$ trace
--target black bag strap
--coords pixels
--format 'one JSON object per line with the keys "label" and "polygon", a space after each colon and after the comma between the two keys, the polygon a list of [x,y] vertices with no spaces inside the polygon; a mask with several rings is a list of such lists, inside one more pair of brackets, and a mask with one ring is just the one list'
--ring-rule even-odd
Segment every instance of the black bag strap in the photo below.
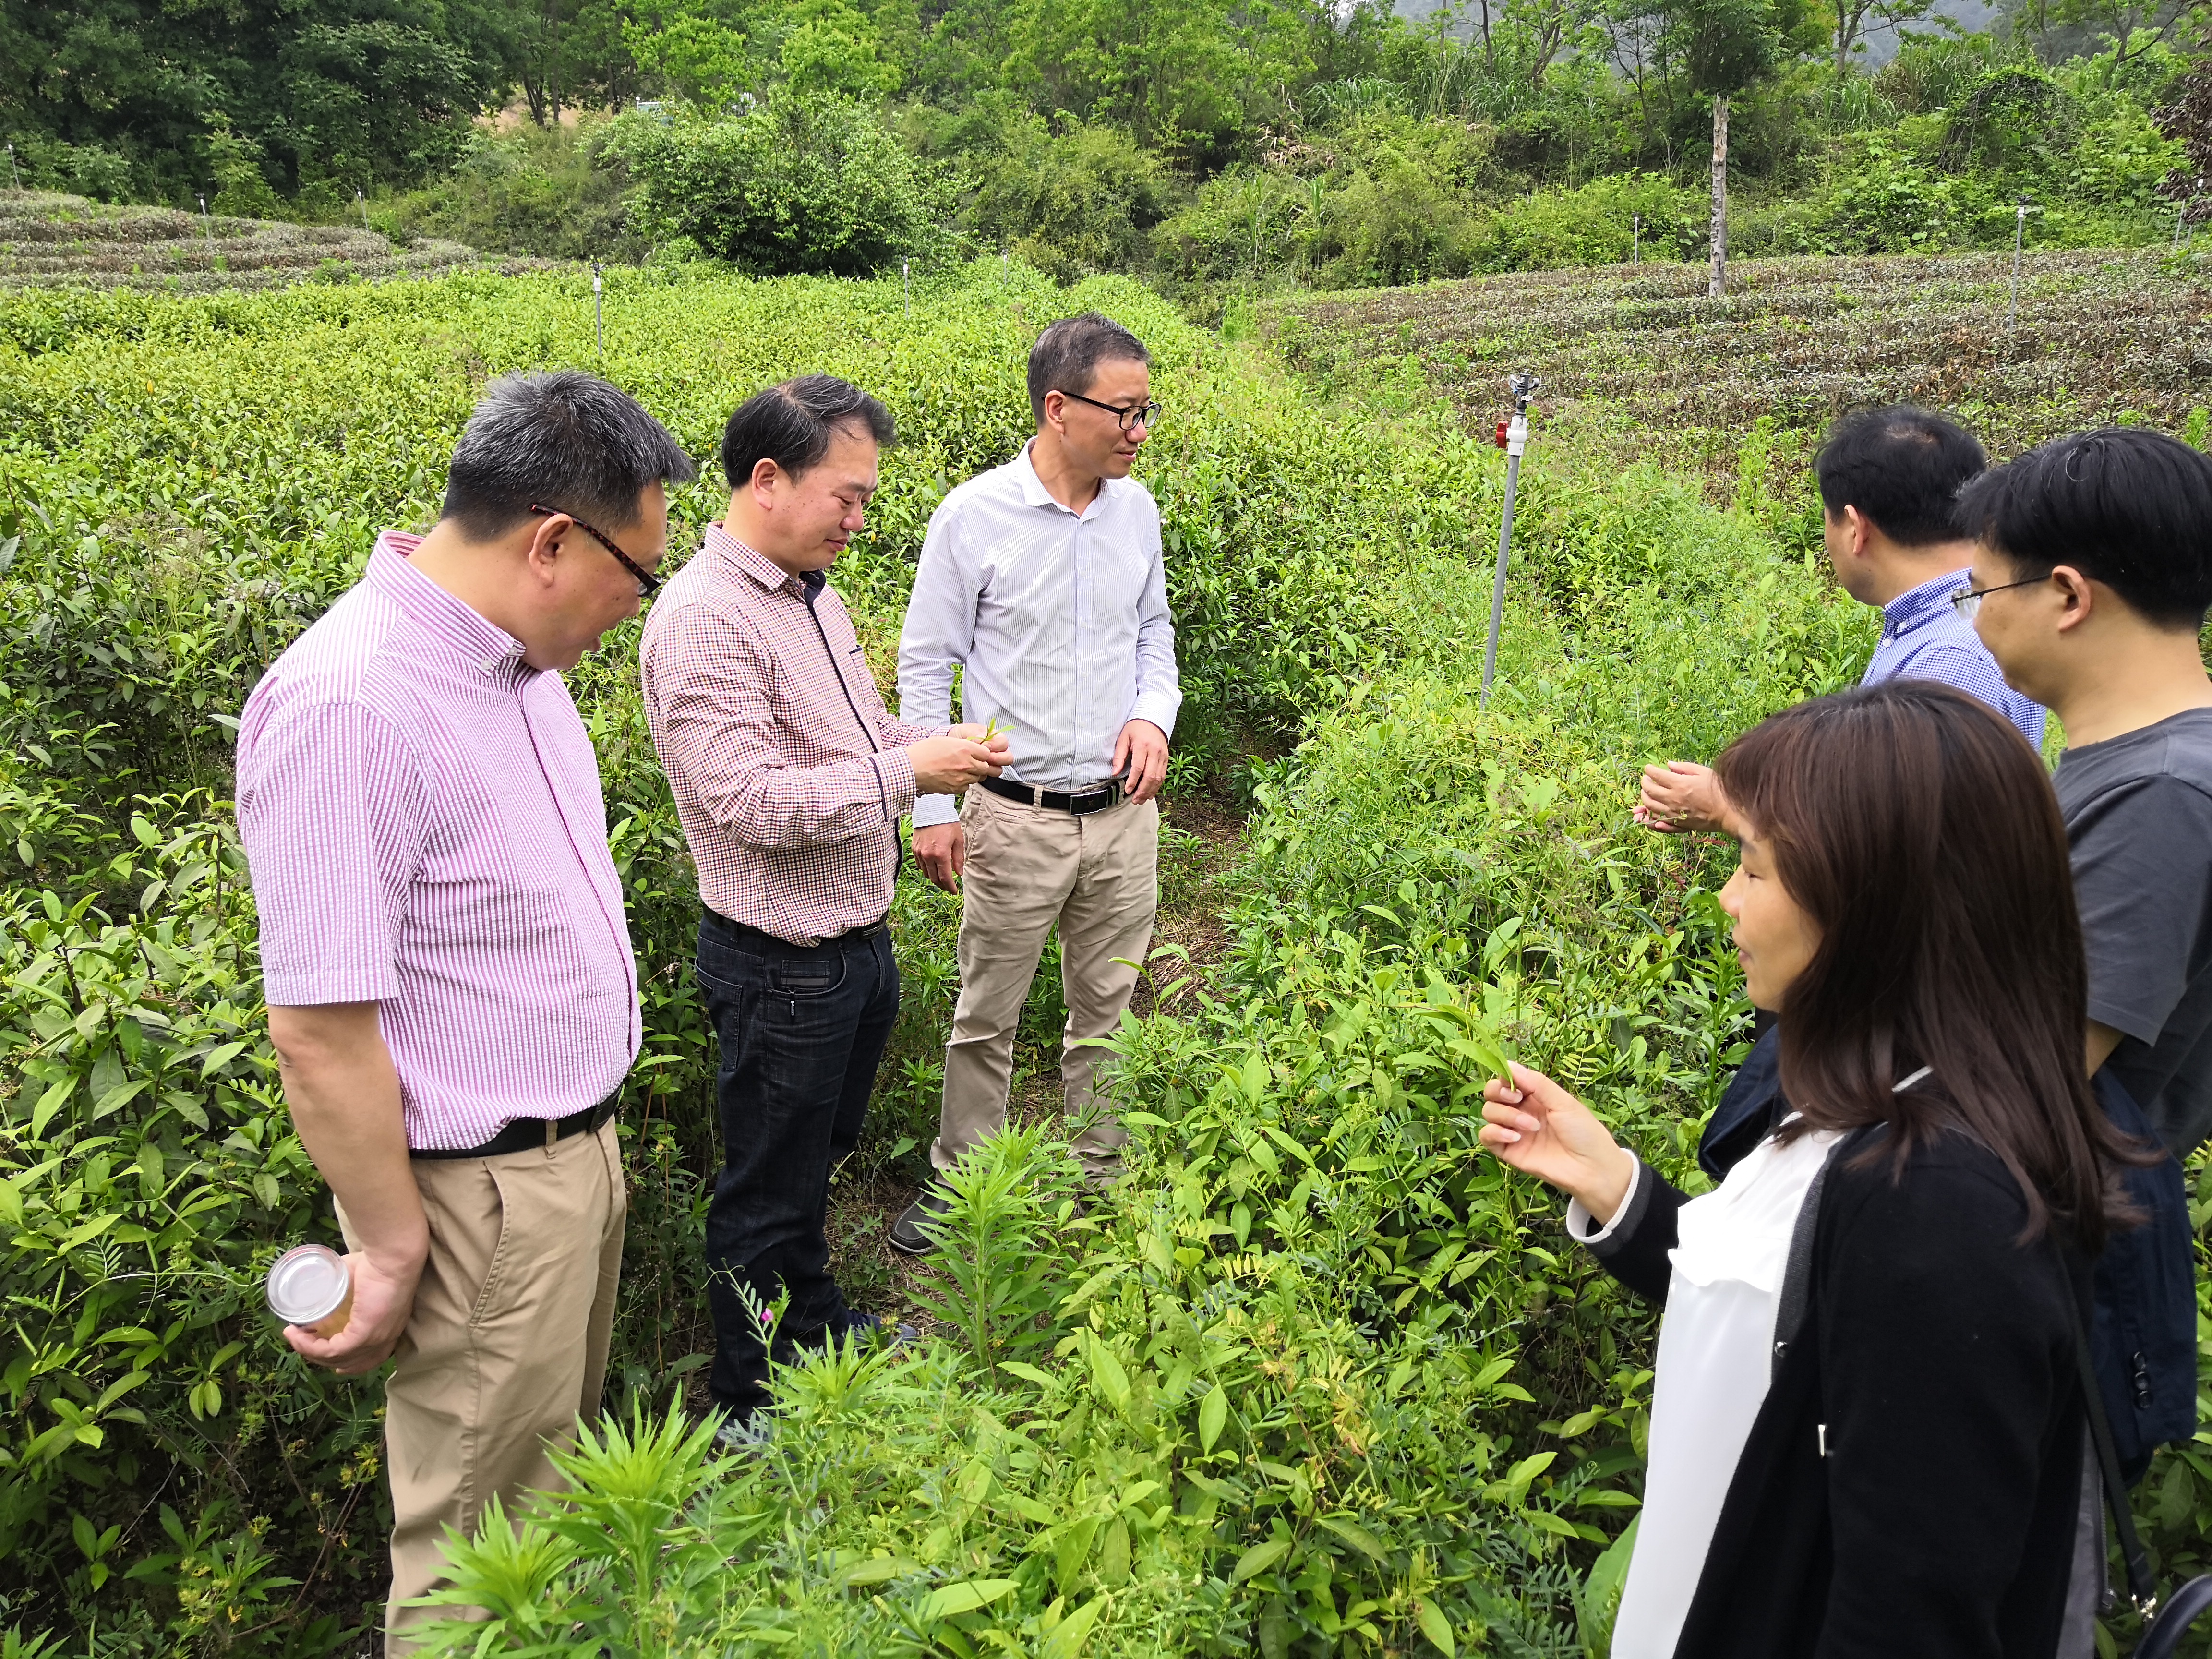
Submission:
{"label": "black bag strap", "polygon": [[2099,1382],[2094,1370],[2087,1334],[2071,1288],[2072,1277],[2067,1274],[2067,1305],[2075,1335],[2075,1358],[2106,1499],[2118,1533],[2132,1603],[2139,1614],[2148,1620],[2155,1612],[2158,1598],[2147,1554],[2136,1528]]}

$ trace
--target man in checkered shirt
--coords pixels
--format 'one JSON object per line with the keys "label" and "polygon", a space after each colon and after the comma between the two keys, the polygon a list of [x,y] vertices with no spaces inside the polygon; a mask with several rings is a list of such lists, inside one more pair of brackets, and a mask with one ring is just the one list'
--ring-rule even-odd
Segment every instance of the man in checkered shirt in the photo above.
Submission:
{"label": "man in checkered shirt", "polygon": [[728,513],[653,607],[641,638],[645,710],[696,866],[703,908],[696,971],[720,1047],[717,1089],[725,1159],[707,1218],[709,1299],[718,1339],[708,1389],[739,1431],[769,1400],[762,1313],[787,1291],[775,1357],[879,1327],[880,1320],[849,1308],[830,1273],[824,1224],[830,1171],[857,1144],[872,1082],[898,1010],[899,981],[885,921],[899,856],[898,824],[920,793],[956,792],[1000,772],[1006,740],[981,743],[981,727],[909,726],[888,716],[846,611],[823,574],[860,529],[893,424],[883,404],[840,379],[812,374],[775,386],[748,401],[728,422],[720,459],[733,490]]}

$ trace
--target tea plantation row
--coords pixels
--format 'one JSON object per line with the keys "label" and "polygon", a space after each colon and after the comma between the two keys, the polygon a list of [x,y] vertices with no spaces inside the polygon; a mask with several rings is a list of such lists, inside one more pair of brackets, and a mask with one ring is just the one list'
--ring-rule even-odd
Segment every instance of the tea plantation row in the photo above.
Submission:
{"label": "tea plantation row", "polygon": [[[886,397],[902,425],[869,539],[838,568],[882,679],[927,513],[951,483],[1012,452],[1026,427],[1022,356],[1042,321],[1096,303],[1146,335],[1169,413],[1142,471],[1163,505],[1187,690],[1184,781],[1210,769],[1254,803],[1227,960],[1118,1040],[1120,1091],[1139,1134],[1133,1177],[1112,1205],[1080,1209],[1040,1134],[1014,1136],[964,1179],[929,1343],[896,1358],[842,1357],[793,1375],[773,1449],[732,1462],[669,1413],[694,1371],[713,1052],[688,977],[696,897],[637,700],[630,628],[574,677],[599,749],[647,998],[647,1048],[625,1114],[634,1212],[610,1423],[578,1453],[574,1499],[463,1553],[463,1595],[499,1613],[488,1651],[1045,1653],[1581,1652],[1601,1644],[1638,1484],[1650,1322],[1565,1249],[1551,1205],[1474,1152],[1471,1097],[1498,1037],[1586,1087],[1646,1150],[1679,1166],[1740,1042],[1745,1012],[1710,892],[1722,855],[1628,829],[1628,780],[1650,754],[1706,752],[1773,706],[1855,678],[1868,620],[1761,528],[1656,471],[1532,468],[1498,698],[1480,711],[1468,678],[1489,587],[1479,552],[1498,505],[1497,458],[1435,412],[1386,423],[1321,399],[1260,354],[1193,330],[1141,288],[1109,279],[1070,292],[993,261],[903,302],[897,285],[615,278],[603,365],[704,458],[742,395],[801,368],[841,372]],[[284,1114],[261,1018],[251,899],[226,804],[230,723],[260,669],[355,576],[375,528],[432,517],[452,437],[489,374],[599,359],[580,281],[473,276],[241,297],[36,294],[0,301],[0,1620],[99,1653],[329,1653],[381,1593],[377,1391],[301,1368],[259,1311],[258,1273],[282,1244],[335,1231]],[[949,1013],[952,905],[912,883],[894,908],[911,995],[860,1162],[890,1165],[935,1110],[927,1073]],[[2153,1472],[2145,1516],[2178,1562],[2212,1525],[2212,1460],[2191,1454]],[[720,505],[712,477],[678,501],[678,549]]]}

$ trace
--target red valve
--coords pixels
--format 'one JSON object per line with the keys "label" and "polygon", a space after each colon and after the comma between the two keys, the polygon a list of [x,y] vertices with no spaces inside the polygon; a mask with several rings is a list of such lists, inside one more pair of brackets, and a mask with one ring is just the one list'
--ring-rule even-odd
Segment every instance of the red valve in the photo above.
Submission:
{"label": "red valve", "polygon": [[1497,424],[1496,435],[1496,446],[1503,450],[1508,447],[1508,434],[1509,422],[1501,419]]}

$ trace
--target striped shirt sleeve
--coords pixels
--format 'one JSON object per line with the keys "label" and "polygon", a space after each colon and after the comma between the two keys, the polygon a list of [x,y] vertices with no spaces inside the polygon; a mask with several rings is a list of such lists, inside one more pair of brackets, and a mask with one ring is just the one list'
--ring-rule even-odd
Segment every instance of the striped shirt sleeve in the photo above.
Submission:
{"label": "striped shirt sleeve", "polygon": [[759,848],[791,851],[834,843],[884,828],[910,808],[915,790],[911,761],[898,750],[806,767],[790,765],[782,748],[783,723],[775,693],[776,666],[746,631],[703,606],[692,605],[671,617],[652,647],[662,707],[654,735],[665,769],[683,776],[713,822],[726,826],[743,843]]}
{"label": "striped shirt sleeve", "polygon": [[429,824],[432,790],[413,750],[388,723],[354,702],[307,702],[280,712],[257,734],[249,764],[239,781],[238,820],[256,895],[266,1001],[272,1006],[296,1006],[391,1000],[399,996],[398,940]]}

